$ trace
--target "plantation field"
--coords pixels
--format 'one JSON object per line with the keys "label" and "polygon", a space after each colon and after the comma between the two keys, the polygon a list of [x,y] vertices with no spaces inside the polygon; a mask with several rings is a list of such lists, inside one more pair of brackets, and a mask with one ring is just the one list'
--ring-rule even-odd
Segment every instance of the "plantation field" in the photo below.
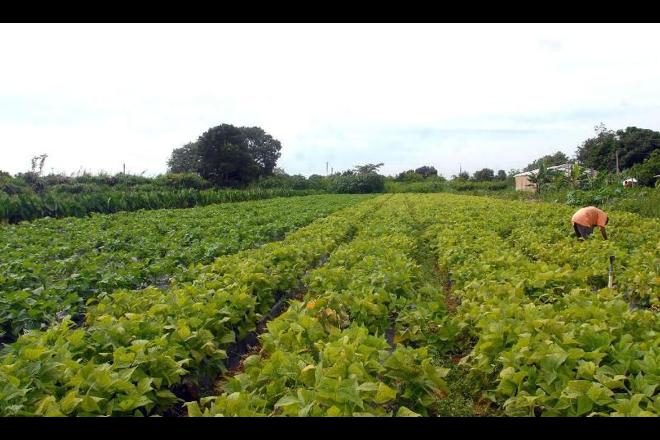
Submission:
{"label": "plantation field", "polygon": [[[560,205],[442,194],[386,194],[378,197],[313,196],[237,204],[196,217],[205,244],[189,249],[184,224],[193,210],[172,211],[160,218],[156,210],[148,233],[138,223],[106,225],[110,216],[93,216],[79,248],[94,249],[94,238],[108,231],[103,259],[91,272],[106,266],[108,277],[115,273],[111,262],[115,253],[126,252],[123,269],[133,255],[138,261],[156,259],[138,268],[138,283],[104,285],[96,277],[92,289],[75,290],[76,298],[91,298],[85,309],[72,307],[85,319],[57,318],[45,329],[22,332],[16,341],[5,345],[0,356],[0,415],[353,416],[558,416],[639,416],[660,414],[660,221],[611,211],[607,242],[599,236],[578,243],[569,220],[574,209]],[[7,250],[27,248],[16,260],[36,261],[51,283],[65,285],[56,265],[58,243],[52,237],[27,250],[51,223],[32,223],[37,229]],[[58,307],[41,307],[39,287],[29,284],[11,292],[30,292],[43,318]],[[2,291],[1,298],[10,311],[32,310]],[[615,287],[608,288],[608,257],[615,256]],[[237,231],[231,240],[214,230],[230,222]],[[0,271],[3,283],[17,273],[20,264]],[[18,235],[1,230],[3,245]],[[64,305],[66,288],[51,295]],[[172,277],[166,285],[157,285],[162,272]],[[143,235],[128,251],[120,246]],[[17,320],[8,319],[14,329],[24,329]],[[28,258],[40,249],[52,253]],[[25,271],[28,284],[35,272]]]}
{"label": "plantation field", "polygon": [[365,196],[320,195],[215,205],[200,208],[157,210],[105,215],[95,214],[87,218],[39,219],[33,222],[0,227],[0,340],[12,340],[25,328],[35,328],[67,313],[77,319],[86,301],[119,288],[137,288],[149,285],[166,286],[172,276],[191,276],[190,265],[208,264],[218,257],[282,238],[285,233],[342,208],[363,200]]}

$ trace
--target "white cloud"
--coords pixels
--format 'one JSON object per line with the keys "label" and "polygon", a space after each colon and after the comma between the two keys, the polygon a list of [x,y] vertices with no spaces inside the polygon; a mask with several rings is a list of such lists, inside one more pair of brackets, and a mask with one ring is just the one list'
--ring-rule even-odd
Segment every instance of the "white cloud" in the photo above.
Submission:
{"label": "white cloud", "polygon": [[655,56],[660,37],[657,25],[511,24],[390,25],[312,24],[213,25],[5,24],[0,26],[0,169],[16,172],[26,169],[33,154],[49,153],[47,168],[70,171],[82,168],[117,172],[125,161],[130,171],[162,172],[172,149],[194,139],[211,126],[221,123],[261,126],[284,144],[280,166],[293,173],[324,173],[326,160],[337,170],[362,162],[385,162],[384,171],[393,173],[430,162],[446,175],[456,174],[459,161],[464,169],[522,167],[535,158],[559,149],[571,154],[578,143],[593,133],[593,126],[601,121],[613,129],[634,125],[660,130],[660,63]]}

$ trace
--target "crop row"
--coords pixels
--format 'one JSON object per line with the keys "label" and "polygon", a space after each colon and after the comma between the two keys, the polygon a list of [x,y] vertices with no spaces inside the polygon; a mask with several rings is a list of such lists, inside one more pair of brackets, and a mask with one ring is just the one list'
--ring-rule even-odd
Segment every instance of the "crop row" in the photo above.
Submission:
{"label": "crop row", "polygon": [[[428,288],[416,258],[419,248],[418,236],[421,225],[410,217],[406,206],[407,196],[398,195],[393,197],[363,225],[355,239],[343,245],[331,255],[326,264],[308,274],[304,280],[306,294],[302,301],[293,301],[285,313],[268,323],[267,331],[259,337],[262,344],[260,352],[245,358],[242,372],[224,380],[222,394],[187,403],[190,416],[260,416],[273,415],[296,416],[415,416],[432,414],[434,405],[448,392],[444,378],[448,370],[437,365],[431,355],[433,350],[419,337],[417,347],[392,340],[397,327],[418,319],[412,312],[442,296],[440,292]],[[441,307],[436,307],[435,314],[445,314]]]}
{"label": "crop row", "polygon": [[[471,385],[509,415],[659,415],[660,409],[660,318],[655,308],[658,304],[658,249],[660,238],[657,222],[629,214],[611,213],[608,242],[597,237],[579,243],[572,234],[570,208],[445,194],[419,195],[400,194],[363,201],[288,234],[284,240],[218,258],[213,263],[178,272],[167,289],[117,290],[91,301],[83,325],[77,328],[68,317],[46,330],[27,332],[0,354],[0,415],[137,415],[170,414],[184,402],[190,416],[291,416],[436,415],[450,392],[448,370],[440,367],[449,351],[466,350],[459,367],[464,367]],[[238,371],[227,371],[227,354],[248,337],[283,299],[303,296],[270,322],[259,338],[260,350],[244,359]],[[608,256],[615,255],[616,289],[607,288]],[[451,309],[437,277],[443,277],[459,307]],[[210,388],[219,379],[218,391]],[[439,266],[437,275],[429,264]]]}
{"label": "crop row", "polygon": [[[451,273],[453,292],[462,302],[454,317],[456,327],[462,328],[468,338],[477,341],[462,363],[470,369],[472,379],[486,389],[486,395],[511,415],[577,416],[584,415],[660,415],[660,320],[657,313],[642,303],[658,303],[658,225],[630,214],[611,213],[609,241],[603,242],[598,236],[580,244],[571,236],[570,215],[553,205],[538,204],[535,208],[525,204],[467,197],[440,195],[432,197],[445,207],[443,216],[427,234],[434,242],[439,264]],[[616,255],[618,289],[607,289],[608,255]]]}
{"label": "crop row", "polygon": [[9,195],[0,190],[0,222],[16,223],[44,217],[83,217],[91,213],[114,213],[122,211],[133,211],[145,209],[160,209],[187,208],[212,204],[237,202],[272,198],[311,195],[319,192],[311,190],[294,190],[281,189],[217,190],[213,189],[203,190],[192,189],[148,190],[111,190],[101,189],[93,193],[73,194],[50,191],[42,195],[30,194]]}
{"label": "crop row", "polygon": [[11,341],[25,329],[36,328],[68,313],[78,320],[86,301],[119,288],[132,289],[153,285],[161,287],[167,285],[171,276],[187,277],[189,265],[208,264],[218,257],[257,246],[283,237],[285,233],[342,208],[364,200],[364,196],[323,195],[218,205],[184,210],[161,210],[105,215],[96,214],[84,219],[41,219],[34,222],[0,227],[0,342],[3,328]]}
{"label": "crop row", "polygon": [[183,385],[199,388],[208,379],[223,373],[227,349],[255,329],[257,324],[281,295],[298,287],[299,281],[308,269],[317,264],[343,241],[351,237],[359,224],[383,201],[372,199],[314,222],[287,235],[284,240],[219,258],[209,265],[196,271],[198,277],[192,282],[176,281],[167,291],[151,287],[139,291],[121,290],[99,297],[98,303],[89,307],[84,325],[77,329],[67,316],[60,323],[45,330],[28,332],[3,350],[0,360],[0,415],[102,415],[159,414],[172,407],[179,399],[173,392]]}

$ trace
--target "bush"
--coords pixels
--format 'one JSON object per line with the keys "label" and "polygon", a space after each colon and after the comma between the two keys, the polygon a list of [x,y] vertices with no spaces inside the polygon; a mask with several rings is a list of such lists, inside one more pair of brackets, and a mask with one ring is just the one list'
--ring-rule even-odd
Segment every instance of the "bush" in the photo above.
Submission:
{"label": "bush", "polygon": [[624,172],[624,177],[633,177],[637,179],[639,185],[653,187],[657,185],[660,179],[653,177],[660,174],[660,149],[656,149],[651,154],[643,163],[634,165],[634,166]]}
{"label": "bush", "polygon": [[252,186],[263,189],[279,189],[306,190],[322,190],[326,189],[325,178],[317,175],[312,176],[308,179],[301,175],[274,175],[262,179]]}
{"label": "bush", "polygon": [[182,189],[206,189],[211,187],[211,183],[196,173],[169,173],[154,179],[155,183],[171,188]]}
{"label": "bush", "polygon": [[59,174],[49,174],[51,175],[44,176],[43,179],[46,185],[49,186],[68,184],[73,183],[74,179],[65,175]]}
{"label": "bush", "polygon": [[340,175],[331,177],[331,183],[329,187],[329,191],[335,193],[375,193],[384,192],[385,188],[384,184],[385,180],[384,176],[373,173],[368,173],[364,174]]}
{"label": "bush", "polygon": [[423,181],[416,181],[400,182],[389,180],[385,181],[385,188],[387,192],[398,193],[410,192],[419,193],[431,193],[447,191],[447,184],[444,180],[438,179],[428,179]]}

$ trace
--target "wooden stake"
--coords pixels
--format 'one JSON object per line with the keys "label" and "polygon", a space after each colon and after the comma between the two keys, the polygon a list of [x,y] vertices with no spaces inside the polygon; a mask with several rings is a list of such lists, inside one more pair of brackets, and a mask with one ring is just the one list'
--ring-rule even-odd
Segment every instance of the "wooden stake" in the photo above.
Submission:
{"label": "wooden stake", "polygon": [[614,288],[614,272],[613,270],[614,256],[610,256],[609,258],[609,262],[608,281],[608,288]]}

